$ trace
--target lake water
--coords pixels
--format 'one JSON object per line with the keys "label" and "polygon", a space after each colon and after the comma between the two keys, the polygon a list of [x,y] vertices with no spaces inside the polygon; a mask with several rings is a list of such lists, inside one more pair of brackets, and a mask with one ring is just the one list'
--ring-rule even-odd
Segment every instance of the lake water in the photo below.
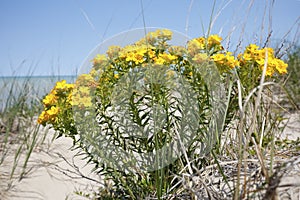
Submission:
{"label": "lake water", "polygon": [[65,80],[69,83],[74,83],[77,76],[29,76],[31,77],[25,76],[27,77],[0,77],[0,110],[1,112],[6,105],[10,105],[17,101],[17,99],[21,97],[25,97],[28,102],[33,101],[37,101],[45,95],[50,92],[50,91],[54,86],[57,81]]}

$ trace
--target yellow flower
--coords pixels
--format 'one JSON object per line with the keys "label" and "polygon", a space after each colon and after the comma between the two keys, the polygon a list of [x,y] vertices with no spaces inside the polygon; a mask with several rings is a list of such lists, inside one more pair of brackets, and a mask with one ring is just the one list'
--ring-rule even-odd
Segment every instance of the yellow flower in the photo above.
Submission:
{"label": "yellow flower", "polygon": [[[266,72],[266,76],[272,76],[274,73],[274,68],[270,67],[267,67]],[[262,69],[263,71],[263,68]]]}
{"label": "yellow flower", "polygon": [[205,43],[206,41],[204,37],[198,37],[200,38],[196,38],[196,40],[201,47],[204,48],[205,47]]}
{"label": "yellow flower", "polygon": [[48,110],[46,110],[42,112],[38,118],[37,122],[40,124],[41,124],[45,125],[47,122],[52,123],[56,121],[57,119],[57,115],[59,112],[59,108],[55,107],[57,106],[53,106]]}
{"label": "yellow flower", "polygon": [[205,47],[205,42],[204,38],[195,38],[197,39],[193,39],[188,42],[187,47],[188,52],[192,57],[201,50],[203,50]]}
{"label": "yellow flower", "polygon": [[97,85],[97,83],[94,78],[91,74],[83,74],[79,76],[76,81],[74,87],[79,87],[83,86],[96,87]]}
{"label": "yellow flower", "polygon": [[114,74],[114,78],[117,79],[119,79],[119,74]]}
{"label": "yellow flower", "polygon": [[100,70],[97,70],[94,68],[93,67],[89,73],[93,78],[97,78],[99,76],[100,72]]}
{"label": "yellow flower", "polygon": [[161,31],[161,37],[167,38],[169,41],[172,37],[172,32],[170,30],[164,29],[162,30]]}
{"label": "yellow flower", "polygon": [[247,47],[246,48],[246,52],[251,52],[249,53],[257,51],[259,47],[260,46],[258,46],[255,44],[251,44]]}
{"label": "yellow flower", "polygon": [[71,105],[73,106],[77,106],[82,109],[85,108],[91,107],[93,105],[92,102],[92,98],[90,96],[86,96],[74,95],[72,99]]}
{"label": "yellow flower", "polygon": [[39,124],[43,124],[44,125],[48,120],[46,113],[46,111],[42,111],[42,112],[39,116],[37,121]]}
{"label": "yellow flower", "polygon": [[100,54],[102,55],[98,54],[97,54],[95,58],[93,60],[93,65],[96,66],[96,65],[99,66],[106,63],[107,59],[106,55]]}
{"label": "yellow flower", "polygon": [[151,59],[153,59],[155,56],[155,51],[153,51],[152,49],[147,52],[147,56]]}
{"label": "yellow flower", "polygon": [[187,52],[186,48],[185,48],[181,46],[172,46],[168,48],[168,52],[170,52],[170,54],[180,56],[184,56]]}
{"label": "yellow flower", "polygon": [[245,61],[251,61],[253,59],[251,55],[252,54],[246,53],[244,53],[242,57]]}
{"label": "yellow flower", "polygon": [[216,45],[220,45],[221,44],[222,38],[220,36],[216,35],[210,35],[208,38],[208,46],[210,47]]}
{"label": "yellow flower", "polygon": [[234,56],[230,55],[233,53],[229,52],[226,52],[226,55],[218,53],[219,54],[215,54],[212,56],[211,57],[221,71],[227,71],[227,69],[232,69],[237,66],[239,66],[239,61],[234,58]]}
{"label": "yellow flower", "polygon": [[72,105],[72,100],[73,94],[74,93],[70,92],[67,98],[67,103],[70,103],[68,104]]}
{"label": "yellow flower", "polygon": [[[254,44],[249,44],[251,45],[247,46],[245,51],[243,55],[239,56],[240,62],[242,67],[248,66],[246,65],[255,63],[257,67],[261,70],[263,70],[266,60],[267,62],[266,76],[271,76],[276,72],[280,73],[278,74],[283,74],[287,73],[287,64],[282,61],[282,60],[275,58],[273,49],[268,47],[261,49],[256,45]],[[267,53],[267,58],[266,56]]]}
{"label": "yellow flower", "polygon": [[265,62],[265,59],[263,58],[259,58],[261,59],[257,59],[256,61],[257,65],[258,63],[260,67],[261,65],[263,69],[263,67]]}
{"label": "yellow flower", "polygon": [[124,59],[128,62],[133,62],[137,65],[144,62],[144,59],[143,54],[131,52],[130,51],[127,55],[126,59]]}
{"label": "yellow flower", "polygon": [[144,63],[147,57],[151,58],[155,56],[155,52],[152,49],[152,47],[148,47],[147,45],[139,45],[141,46],[135,45],[129,45],[131,46],[127,46],[123,49],[121,51],[119,58],[124,59],[125,59],[126,62],[131,62],[137,65],[140,64]]}
{"label": "yellow flower", "polygon": [[219,63],[222,64],[223,64],[223,61],[225,57],[224,54],[215,54],[212,56],[211,57],[214,61]]}
{"label": "yellow flower", "polygon": [[62,81],[56,83],[56,87],[54,88],[58,89],[62,89],[63,90],[65,88],[66,80],[62,80]]}
{"label": "yellow flower", "polygon": [[281,74],[286,74],[287,72],[287,70],[288,64],[284,63],[282,60],[278,59],[276,59],[277,63],[276,64],[276,70]]}
{"label": "yellow flower", "polygon": [[172,37],[172,32],[170,30],[164,29],[162,30],[157,30],[154,32],[152,32],[148,33],[147,38],[152,38],[150,37],[166,40],[170,40]]}
{"label": "yellow flower", "polygon": [[144,62],[144,54],[140,53],[135,53],[134,56],[133,62],[134,61],[136,65],[140,64]]}
{"label": "yellow flower", "polygon": [[79,86],[79,91],[81,96],[89,96],[90,94],[90,88],[86,86],[81,86],[80,88]]}
{"label": "yellow flower", "polygon": [[165,64],[165,60],[161,57],[157,57],[159,58],[155,57],[154,59],[154,63],[160,65],[164,65]]}
{"label": "yellow flower", "polygon": [[68,97],[70,98],[69,101],[72,107],[73,106],[78,106],[80,103],[80,96],[75,94],[71,94],[73,95]]}
{"label": "yellow flower", "polygon": [[177,59],[177,56],[176,55],[172,55],[165,52],[160,54],[159,53],[158,57],[153,58],[155,64],[161,65],[165,65],[164,64],[166,65],[171,64]]}
{"label": "yellow flower", "polygon": [[121,48],[120,46],[116,46],[112,45],[114,46],[110,46],[107,51],[106,53],[108,57],[112,59],[116,57],[118,57],[120,50],[121,52]]}
{"label": "yellow flower", "polygon": [[89,96],[86,97],[86,96],[82,98],[81,101],[83,106],[86,107],[91,107],[93,105],[92,102],[92,98]]}
{"label": "yellow flower", "polygon": [[62,80],[62,81],[56,83],[55,89],[57,90],[64,91],[68,90],[73,89],[74,85],[72,84],[68,84],[67,85],[66,80]]}
{"label": "yellow flower", "polygon": [[168,54],[166,53],[162,53],[164,54],[159,54],[159,57],[162,57],[167,63],[171,63],[178,58],[176,57],[178,56]]}
{"label": "yellow flower", "polygon": [[75,87],[72,94],[68,96],[68,100],[71,105],[72,106],[76,106],[82,109],[85,108],[90,107],[92,106],[91,87],[87,85],[77,85],[77,87]]}
{"label": "yellow flower", "polygon": [[232,69],[237,66],[239,66],[239,64],[238,60],[236,60],[234,56],[230,55],[232,54],[231,52],[227,52],[225,57],[226,63],[226,65],[230,67]]}
{"label": "yellow flower", "polygon": [[264,48],[268,51],[268,55],[272,57],[274,57],[274,49],[272,48]]}
{"label": "yellow flower", "polygon": [[43,104],[46,106],[53,105],[57,103],[58,97],[56,96],[56,92],[57,91],[53,90],[43,99]]}
{"label": "yellow flower", "polygon": [[59,108],[55,107],[57,106],[52,106],[49,111],[48,109],[46,112],[50,117],[56,117],[56,116],[58,113],[59,112]]}

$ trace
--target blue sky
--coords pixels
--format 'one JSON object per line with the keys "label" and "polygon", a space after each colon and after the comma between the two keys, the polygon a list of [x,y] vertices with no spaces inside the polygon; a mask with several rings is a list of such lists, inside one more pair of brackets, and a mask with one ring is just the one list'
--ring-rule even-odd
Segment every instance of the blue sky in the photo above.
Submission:
{"label": "blue sky", "polygon": [[[30,73],[37,75],[66,75],[75,74],[90,51],[104,40],[109,38],[121,32],[136,28],[144,27],[142,11],[142,4],[144,9],[144,18],[146,27],[162,27],[188,34],[191,38],[201,36],[208,30],[209,22],[214,0],[90,0],[23,0],[0,0],[0,76],[23,75]],[[261,38],[266,38],[269,25],[269,10],[267,10],[265,18],[263,18],[266,4],[271,1],[259,0],[216,0],[214,16],[218,16],[211,31],[213,33],[219,34],[224,38],[231,34],[230,47],[235,47],[244,26],[243,39],[244,45],[254,42],[259,44]],[[285,38],[292,41],[295,37],[297,28],[299,29],[299,20],[300,0],[275,0],[275,4],[272,10],[272,39],[277,41],[281,39],[295,23],[294,30]],[[252,6],[248,13],[248,5]],[[265,25],[262,31],[263,20]],[[188,32],[185,31],[188,26]]]}

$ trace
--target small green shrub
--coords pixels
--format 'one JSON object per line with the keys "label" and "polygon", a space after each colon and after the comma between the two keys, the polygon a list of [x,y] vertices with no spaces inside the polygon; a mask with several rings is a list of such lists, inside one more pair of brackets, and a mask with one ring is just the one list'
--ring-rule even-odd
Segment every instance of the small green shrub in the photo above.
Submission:
{"label": "small green shrub", "polygon": [[[133,44],[124,47],[114,46],[110,47],[105,55],[97,55],[93,60],[93,66],[89,74],[80,75],[74,84],[69,84],[64,81],[57,82],[54,88],[43,100],[44,110],[39,117],[38,122],[44,125],[50,125],[62,135],[72,137],[75,145],[85,151],[89,160],[96,165],[95,170],[104,175],[106,179],[112,181],[110,191],[104,193],[112,198],[122,198],[141,199],[152,196],[160,198],[176,190],[178,186],[174,181],[178,176],[186,173],[191,174],[195,173],[195,168],[202,168],[224,151],[223,131],[231,125],[235,116],[240,113],[240,121],[247,119],[248,112],[256,113],[265,110],[262,104],[251,95],[254,89],[262,88],[263,79],[273,80],[276,76],[286,73],[287,64],[274,56],[273,48],[260,48],[252,43],[246,47],[245,51],[236,57],[230,52],[225,51],[221,44],[222,38],[216,35],[196,38],[188,41],[186,46],[172,46],[168,42],[172,37],[172,32],[168,30],[158,30],[148,33],[145,37]],[[242,154],[249,144],[252,134],[258,133],[261,127],[254,128],[250,125],[241,123],[234,149],[239,153],[239,158],[243,158]],[[260,124],[260,115],[254,115],[255,124]],[[263,136],[256,134],[258,140]]]}

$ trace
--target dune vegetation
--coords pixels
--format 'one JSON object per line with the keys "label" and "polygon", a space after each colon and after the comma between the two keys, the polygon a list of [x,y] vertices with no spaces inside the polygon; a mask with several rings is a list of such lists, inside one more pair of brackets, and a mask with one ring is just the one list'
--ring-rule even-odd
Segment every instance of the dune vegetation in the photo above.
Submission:
{"label": "dune vegetation", "polygon": [[[224,45],[225,36],[209,34],[188,40],[185,46],[177,46],[172,44],[173,31],[166,29],[158,29],[153,32],[149,32],[142,38],[137,38],[136,42],[122,47],[117,44],[108,48],[105,54],[98,54],[91,62],[92,67],[88,73],[79,75],[73,84],[61,79],[53,84],[53,88],[42,97],[32,95],[30,86],[23,83],[21,91],[15,94],[16,84],[3,84],[2,90],[10,91],[5,98],[0,99],[3,106],[0,113],[0,196],[8,198],[16,193],[15,186],[30,175],[35,166],[30,163],[31,153],[45,147],[45,138],[49,129],[56,132],[52,137],[59,138],[64,137],[73,139],[73,149],[84,155],[86,163],[93,166],[93,172],[102,178],[98,181],[91,179],[98,186],[92,191],[76,191],[76,195],[90,199],[273,199],[280,198],[285,199],[299,198],[300,186],[289,181],[289,177],[299,177],[300,130],[292,129],[293,137],[284,134],[292,113],[299,113],[300,91],[300,55],[298,42],[271,47],[269,36],[263,47],[251,42],[237,52],[230,52]],[[87,179],[85,175],[79,174],[83,179]]]}

